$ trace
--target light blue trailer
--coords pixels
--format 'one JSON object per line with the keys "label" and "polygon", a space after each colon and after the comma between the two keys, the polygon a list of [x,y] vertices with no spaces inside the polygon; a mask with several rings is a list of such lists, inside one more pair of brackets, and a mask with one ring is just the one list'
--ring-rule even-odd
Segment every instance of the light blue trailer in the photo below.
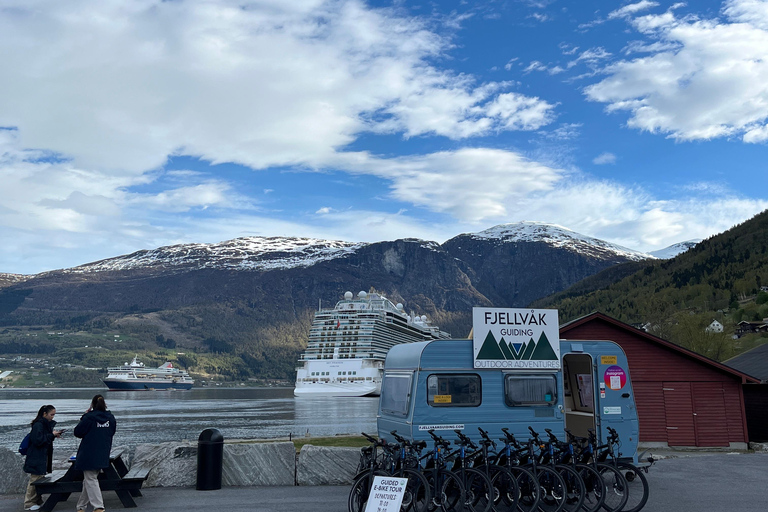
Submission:
{"label": "light blue trailer", "polygon": [[479,439],[478,427],[488,430],[493,439],[503,437],[501,428],[507,427],[522,442],[530,437],[528,426],[541,433],[548,427],[564,441],[564,429],[568,428],[574,435],[587,437],[588,429],[595,429],[600,445],[606,442],[609,427],[616,429],[620,437],[622,458],[637,462],[638,420],[626,356],[620,346],[610,341],[576,341],[560,340],[561,370],[480,369],[473,368],[473,340],[435,340],[393,346],[386,359],[378,413],[378,435],[392,442],[391,430],[407,438],[431,441],[428,430],[432,429],[447,439],[455,439],[454,429],[459,429],[475,440]]}

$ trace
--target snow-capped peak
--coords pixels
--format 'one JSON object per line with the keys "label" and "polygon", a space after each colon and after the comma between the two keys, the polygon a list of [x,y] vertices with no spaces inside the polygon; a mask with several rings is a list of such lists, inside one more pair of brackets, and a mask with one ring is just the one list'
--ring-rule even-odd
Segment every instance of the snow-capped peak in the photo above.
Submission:
{"label": "snow-capped peak", "polygon": [[693,239],[683,242],[677,243],[660,250],[650,252],[650,254],[660,259],[671,259],[682,253],[687,251],[702,241],[702,239]]}
{"label": "snow-capped peak", "polygon": [[206,244],[202,243],[195,243],[166,246],[151,250],[143,250],[127,255],[103,260],[64,270],[68,273],[85,273],[127,270],[145,268],[174,270],[211,269],[242,270],[268,270],[310,266],[322,261],[338,258],[351,253],[367,244],[309,238],[277,237],[244,237],[219,243]]}
{"label": "snow-capped peak", "polygon": [[468,235],[477,239],[496,239],[505,243],[520,242],[543,242],[555,247],[562,247],[576,252],[600,256],[612,254],[636,261],[647,259],[654,259],[653,255],[637,251],[604,241],[577,233],[559,225],[532,221],[524,221],[522,222],[498,225],[480,232]]}

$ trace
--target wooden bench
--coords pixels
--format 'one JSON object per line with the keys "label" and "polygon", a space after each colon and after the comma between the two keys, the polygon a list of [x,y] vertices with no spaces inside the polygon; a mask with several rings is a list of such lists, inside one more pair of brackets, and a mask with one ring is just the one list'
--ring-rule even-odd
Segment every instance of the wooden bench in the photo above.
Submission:
{"label": "wooden bench", "polygon": [[45,489],[49,489],[51,484],[55,484],[63,477],[67,474],[68,470],[63,469],[54,471],[47,476],[34,482],[34,484],[39,494],[43,493],[48,495],[51,491],[50,490],[46,491]]}
{"label": "wooden bench", "polygon": [[[147,478],[152,468],[147,466],[139,465],[127,470],[117,456],[115,460],[120,462],[116,468],[114,463],[100,474],[98,479],[100,490],[105,491],[114,491],[125,508],[137,507],[133,497],[142,496],[140,489]],[[60,501],[66,501],[72,492],[82,492],[82,473],[72,467],[68,470],[59,470],[40,480],[33,482],[39,494],[51,494],[41,508],[41,512],[50,512]]]}
{"label": "wooden bench", "polygon": [[127,474],[123,476],[122,480],[139,480],[143,482],[147,479],[152,467],[139,464],[131,468]]}

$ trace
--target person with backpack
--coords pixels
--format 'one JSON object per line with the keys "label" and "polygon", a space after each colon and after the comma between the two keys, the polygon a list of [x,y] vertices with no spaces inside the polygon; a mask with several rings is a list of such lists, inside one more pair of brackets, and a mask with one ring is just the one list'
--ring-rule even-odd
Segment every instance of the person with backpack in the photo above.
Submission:
{"label": "person with backpack", "polygon": [[74,430],[74,435],[82,440],[77,452],[74,468],[83,472],[84,478],[82,490],[77,503],[77,512],[84,512],[89,504],[93,507],[93,512],[104,512],[104,507],[102,495],[98,480],[99,471],[110,466],[110,455],[112,444],[112,440],[116,430],[116,419],[108,409],[103,396],[99,394],[93,397],[90,407],[82,417]]}
{"label": "person with backpack", "polygon": [[43,502],[42,498],[37,492],[34,483],[52,471],[53,441],[61,436],[64,430],[54,430],[56,423],[54,419],[57,409],[52,405],[44,405],[39,410],[36,417],[31,423],[31,429],[25,462],[23,470],[30,475],[25,497],[24,508],[29,511],[34,511],[39,509]]}

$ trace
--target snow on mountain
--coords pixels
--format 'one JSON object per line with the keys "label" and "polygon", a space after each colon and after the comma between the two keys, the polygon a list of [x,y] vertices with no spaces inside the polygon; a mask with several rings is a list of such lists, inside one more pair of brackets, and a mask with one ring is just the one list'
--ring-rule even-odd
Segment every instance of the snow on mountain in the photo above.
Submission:
{"label": "snow on mountain", "polygon": [[703,240],[701,239],[694,239],[674,244],[661,250],[659,250],[650,252],[650,254],[660,259],[670,259],[690,249]]}
{"label": "snow on mountain", "polygon": [[[111,271],[139,270],[184,271],[200,269],[243,270],[263,271],[311,266],[319,262],[339,258],[352,253],[368,244],[310,238],[282,237],[244,237],[218,243],[194,243],[160,247],[156,249],[139,251],[128,255],[111,258],[63,270],[60,272],[82,274]],[[653,256],[579,234],[561,226],[539,222],[521,222],[512,224],[499,225],[477,233],[466,235],[478,239],[497,239],[504,242],[543,242],[552,246],[608,260],[617,256],[635,260],[649,259]],[[423,247],[433,250],[440,250],[440,244],[423,240],[405,239],[420,243]]]}
{"label": "snow on mountain", "polygon": [[277,237],[245,237],[218,243],[207,244],[201,243],[183,244],[139,251],[128,255],[107,259],[64,270],[65,273],[86,273],[140,269],[175,269],[182,270],[207,269],[246,270],[257,270],[261,271],[311,266],[319,262],[339,258],[351,253],[367,244],[309,238]]}
{"label": "snow on mountain", "polygon": [[9,285],[23,282],[33,277],[34,276],[28,275],[5,273],[0,272],[0,285],[5,284]]}
{"label": "snow on mountain", "polygon": [[469,235],[477,239],[497,239],[505,243],[520,242],[543,242],[555,247],[561,247],[572,251],[597,257],[604,257],[614,255],[624,257],[630,260],[636,261],[655,258],[655,256],[630,249],[598,239],[580,234],[558,225],[540,222],[524,221],[522,222],[498,225],[480,232]]}

